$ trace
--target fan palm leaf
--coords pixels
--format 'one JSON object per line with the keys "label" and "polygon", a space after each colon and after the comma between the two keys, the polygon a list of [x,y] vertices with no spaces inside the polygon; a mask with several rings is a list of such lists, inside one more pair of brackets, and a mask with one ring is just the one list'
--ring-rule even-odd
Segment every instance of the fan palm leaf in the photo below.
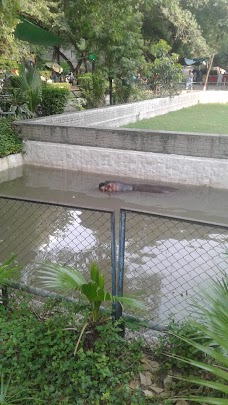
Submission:
{"label": "fan palm leaf", "polygon": [[224,405],[228,404],[228,275],[223,273],[222,280],[216,280],[211,283],[210,288],[201,294],[206,305],[194,304],[198,310],[198,315],[201,321],[191,321],[194,325],[210,342],[206,345],[202,345],[191,339],[178,336],[181,340],[205,354],[205,362],[201,362],[193,359],[177,356],[169,356],[190,365],[205,371],[211,376],[208,380],[197,377],[181,378],[181,380],[218,391],[224,395],[215,399],[214,394],[212,397],[194,396],[190,396],[177,399],[183,399],[195,402],[219,405]]}
{"label": "fan palm leaf", "polygon": [[15,264],[15,255],[12,255],[6,260],[2,263],[0,263],[0,284],[1,286],[5,286],[9,284],[10,282],[10,278],[16,274],[21,268],[16,262]]}
{"label": "fan palm leaf", "polygon": [[37,107],[41,100],[42,92],[42,84],[41,79],[35,67],[31,66],[29,66],[21,65],[20,74],[21,78],[22,88],[24,89],[28,102],[28,106],[30,110],[34,113]]}
{"label": "fan palm leaf", "polygon": [[102,302],[111,301],[118,301],[122,304],[125,304],[136,309],[144,309],[144,304],[133,297],[125,297],[113,296],[108,292],[104,290],[104,277],[99,270],[95,263],[91,263],[89,270],[91,281],[87,282],[79,270],[71,267],[66,267],[56,264],[48,264],[42,265],[41,275],[40,278],[47,289],[61,289],[59,290],[68,289],[80,291],[89,302],[94,312],[95,319],[97,317]]}

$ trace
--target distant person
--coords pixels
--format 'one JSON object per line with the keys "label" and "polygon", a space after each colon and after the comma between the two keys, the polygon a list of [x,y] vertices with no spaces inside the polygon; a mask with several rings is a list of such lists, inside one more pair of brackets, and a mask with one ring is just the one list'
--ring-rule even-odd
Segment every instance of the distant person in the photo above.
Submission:
{"label": "distant person", "polygon": [[193,74],[193,81],[196,82],[197,80],[197,72],[198,72],[196,68],[194,68],[192,72]]}
{"label": "distant person", "polygon": [[223,79],[223,74],[221,70],[221,68],[218,72],[217,79],[217,86],[218,86],[222,85]]}
{"label": "distant person", "polygon": [[69,72],[66,76],[66,82],[67,82],[73,86],[74,80],[74,76],[72,72]]}
{"label": "distant person", "polygon": [[56,72],[53,72],[52,77],[53,82],[55,83],[59,80],[58,79]]}
{"label": "distant person", "polygon": [[186,90],[191,89],[189,90],[193,90],[193,74],[192,70],[189,70],[189,72],[186,83]]}
{"label": "distant person", "polygon": [[201,68],[199,71],[198,69],[198,74],[197,81],[201,84],[202,84],[203,78],[203,72]]}

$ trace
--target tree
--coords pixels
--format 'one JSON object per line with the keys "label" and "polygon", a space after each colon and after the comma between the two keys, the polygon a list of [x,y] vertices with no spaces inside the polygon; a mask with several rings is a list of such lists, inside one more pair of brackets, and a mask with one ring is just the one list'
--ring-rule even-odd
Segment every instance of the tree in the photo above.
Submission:
{"label": "tree", "polygon": [[[33,23],[39,22],[38,25],[43,28],[50,27],[56,17],[50,7],[52,2],[45,0],[39,0],[33,1],[27,0],[23,0],[19,2],[18,0],[0,0],[0,35],[1,47],[0,54],[1,56],[13,58],[18,60],[21,52],[26,47],[26,43],[19,41],[14,38],[14,31],[17,25],[21,22],[20,18],[21,16],[27,18]],[[28,45],[26,49],[29,49]]]}
{"label": "tree", "polygon": [[224,69],[227,70],[228,66],[228,43],[227,39],[224,39],[221,43],[220,48],[215,58],[214,62],[216,66],[220,66]]}
{"label": "tree", "polygon": [[175,38],[181,41],[182,50],[184,51],[183,56],[186,54],[189,55],[209,57],[210,61],[205,86],[205,90],[210,69],[213,63],[214,55],[219,51],[222,39],[228,38],[228,26],[227,22],[228,18],[228,0],[222,0],[218,2],[214,2],[213,0],[175,0],[171,2],[164,0],[160,0],[160,6],[162,11],[167,20],[173,25]]}
{"label": "tree", "polygon": [[110,86],[110,98],[112,104],[112,79],[130,76],[145,62],[142,54],[143,40],[141,30],[141,26],[142,16],[139,10],[138,1],[132,0],[125,0],[124,3],[119,0],[111,0],[104,5],[102,0],[85,1],[80,0],[76,3],[72,1],[67,3],[67,7],[65,13],[71,32],[71,38],[76,50],[79,52],[79,64],[86,61],[89,53],[92,52],[96,58],[96,68],[103,72],[104,78],[108,78]]}
{"label": "tree", "polygon": [[146,46],[145,51],[147,59],[153,60],[153,55],[151,55],[147,47],[157,42],[161,39],[166,41],[172,48],[172,52],[178,53],[183,56],[188,55],[192,52],[196,53],[196,54],[206,47],[205,40],[202,36],[200,28],[193,14],[188,10],[186,8],[185,0],[173,0],[172,2],[167,0],[145,0],[140,3],[140,10],[143,15],[142,33],[144,38],[144,42]]}
{"label": "tree", "polygon": [[156,93],[158,90],[157,86],[160,86],[159,92],[171,96],[178,92],[178,84],[181,80],[182,76],[182,69],[181,65],[177,63],[178,55],[171,53],[170,55],[171,47],[164,40],[160,40],[159,42],[151,47],[151,52],[154,56],[155,60],[152,64],[152,74],[153,86]]}
{"label": "tree", "polygon": [[204,89],[205,91],[206,89],[209,73],[213,63],[214,57],[218,52],[224,40],[228,41],[228,0],[220,0],[219,2],[215,2],[212,0],[199,0],[195,3],[188,0],[184,0],[190,4],[190,8],[194,14],[197,21],[201,28],[203,37],[204,37],[208,47],[208,51],[207,55],[210,57],[210,61],[205,82]]}
{"label": "tree", "polygon": [[205,37],[203,35],[201,27],[192,11],[188,6],[189,0],[175,0],[171,2],[167,1],[161,1],[161,11],[168,21],[172,24],[173,28],[174,44],[177,40],[181,46],[181,47],[184,54],[194,54],[194,56],[199,56],[206,53],[208,49]]}
{"label": "tree", "polygon": [[143,54],[143,40],[141,32],[142,19],[142,15],[139,11],[138,6],[132,0],[128,0],[124,2],[118,1],[113,1],[108,3],[108,13],[111,17],[110,23],[108,25],[105,21],[105,12],[103,6],[100,10],[102,23],[97,28],[97,39],[96,44],[98,55],[100,55],[99,62],[99,66],[108,77],[109,83],[110,102],[112,105],[112,85],[113,79],[125,79],[129,80],[136,73],[138,69],[142,69],[145,64],[145,60]]}
{"label": "tree", "polygon": [[12,48],[14,48],[13,39],[13,32],[18,22],[18,14],[19,8],[18,1],[16,0],[1,0],[0,5],[0,38],[1,46],[0,55],[9,56],[11,53]]}

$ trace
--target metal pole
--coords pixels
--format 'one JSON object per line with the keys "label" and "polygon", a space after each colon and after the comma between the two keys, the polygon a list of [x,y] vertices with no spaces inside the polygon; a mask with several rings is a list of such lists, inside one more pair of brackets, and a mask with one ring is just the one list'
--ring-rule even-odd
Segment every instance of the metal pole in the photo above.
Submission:
{"label": "metal pole", "polygon": [[[112,212],[111,215],[111,275],[112,285],[111,289],[112,293],[112,297],[116,295],[116,247],[115,228],[115,212]],[[116,303],[113,301],[112,305],[113,315],[115,318],[116,316]]]}
{"label": "metal pole", "polygon": [[[125,242],[125,229],[126,215],[126,211],[125,211],[121,209],[120,212],[119,234],[119,242],[118,263],[118,269],[117,290],[117,296],[123,296],[123,292],[124,272],[124,262]],[[122,309],[121,304],[117,303],[116,316],[117,321],[122,315]]]}

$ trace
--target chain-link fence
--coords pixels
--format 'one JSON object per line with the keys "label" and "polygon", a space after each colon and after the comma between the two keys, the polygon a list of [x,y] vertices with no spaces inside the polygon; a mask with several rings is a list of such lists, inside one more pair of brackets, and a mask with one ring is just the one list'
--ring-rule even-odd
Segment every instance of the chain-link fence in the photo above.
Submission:
{"label": "chain-link fence", "polygon": [[[116,295],[116,278],[118,295],[127,294],[137,296],[145,302],[147,310],[133,315],[150,321],[150,329],[163,330],[163,326],[173,320],[177,321],[185,319],[189,315],[194,316],[194,308],[192,304],[192,299],[198,299],[198,292],[200,287],[204,287],[209,280],[221,277],[221,271],[226,271],[227,265],[225,252],[228,251],[228,227],[161,215],[145,213],[138,211],[120,210],[118,262],[118,272],[116,265],[115,213],[111,211],[83,208],[61,204],[40,202],[16,198],[10,198],[0,197],[0,263],[14,253],[17,260],[24,268],[17,280],[26,285],[37,288],[42,287],[39,280],[39,272],[42,262],[55,262],[76,267],[87,277],[89,265],[93,261],[97,262],[100,269],[105,277],[105,289]],[[118,307],[118,314],[121,315],[121,307]]]}
{"label": "chain-link fence", "polygon": [[227,269],[227,263],[225,253],[228,249],[228,227],[220,225],[203,223],[190,220],[173,218],[155,214],[151,214],[128,210],[121,210],[120,228],[118,289],[119,293],[129,293],[143,298],[148,310],[140,315],[145,319],[150,320],[160,325],[168,324],[172,320],[176,321],[183,320],[188,316],[194,316],[195,309],[192,302],[199,299],[199,291],[211,279],[221,278],[221,273]]}
{"label": "chain-link fence", "polygon": [[87,278],[89,265],[93,261],[99,264],[99,267],[105,276],[105,286],[108,291],[115,293],[115,276],[116,272],[115,265],[115,221],[113,211],[82,208],[61,204],[40,202],[16,198],[6,198],[0,197],[0,262],[2,262],[14,253],[19,264],[23,266],[21,274],[15,276],[17,281],[30,286],[38,288],[42,287],[39,280],[39,272],[42,262],[56,262],[60,264],[74,267],[82,271]]}

